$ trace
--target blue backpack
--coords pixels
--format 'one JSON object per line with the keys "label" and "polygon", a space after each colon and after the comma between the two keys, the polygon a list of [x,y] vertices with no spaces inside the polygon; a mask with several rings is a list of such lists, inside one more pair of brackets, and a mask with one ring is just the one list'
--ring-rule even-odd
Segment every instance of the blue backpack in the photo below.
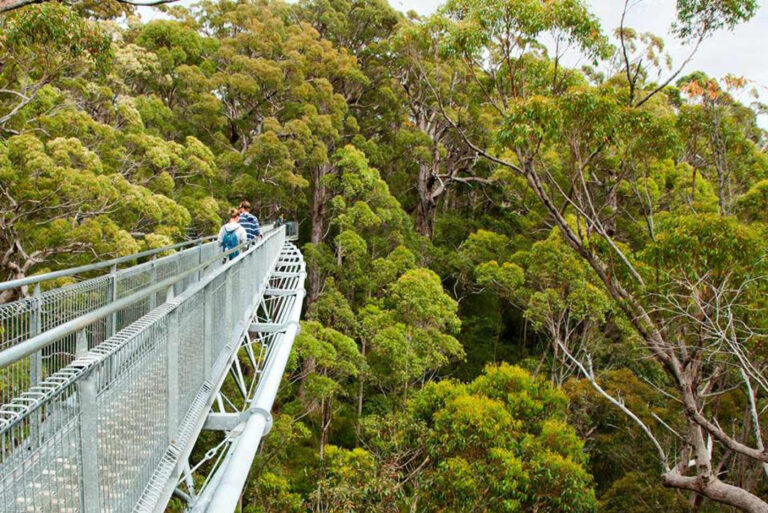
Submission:
{"label": "blue backpack", "polygon": [[[222,245],[224,252],[228,251],[237,247],[239,242],[237,235],[237,229],[230,231],[225,230],[225,233],[222,239]],[[229,254],[229,259],[231,260],[238,256],[239,251]]]}

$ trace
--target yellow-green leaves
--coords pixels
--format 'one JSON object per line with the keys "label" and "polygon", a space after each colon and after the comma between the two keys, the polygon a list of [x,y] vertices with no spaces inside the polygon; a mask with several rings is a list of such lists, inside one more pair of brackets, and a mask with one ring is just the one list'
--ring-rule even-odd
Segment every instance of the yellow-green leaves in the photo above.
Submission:
{"label": "yellow-green leaves", "polygon": [[677,22],[673,25],[677,35],[685,39],[692,39],[705,36],[712,32],[725,27],[732,28],[736,25],[752,18],[757,11],[759,5],[756,0],[734,0],[726,2],[715,0],[677,0]]}
{"label": "yellow-green leaves", "polygon": [[566,399],[563,393],[518,367],[504,365],[487,367],[483,374],[468,385],[445,381],[428,385],[409,402],[407,419],[403,423],[395,443],[407,443],[409,447],[420,447],[428,457],[427,464],[417,472],[415,488],[427,509],[457,512],[479,507],[488,511],[522,512],[536,510],[567,512],[592,512],[596,507],[592,481],[584,466],[583,444],[571,427],[564,423]]}
{"label": "yellow-green leaves", "polygon": [[700,214],[702,215],[669,216],[664,219],[656,240],[643,251],[643,258],[668,280],[691,280],[695,282],[707,276],[717,281],[730,276],[736,281],[751,274],[760,272],[766,251],[765,239],[761,230],[756,227],[746,226],[733,217],[725,217],[714,214]]}
{"label": "yellow-green leaves", "polygon": [[[15,210],[0,209],[0,213],[8,228],[3,244],[18,243],[32,251],[56,252],[61,248],[90,248],[100,254],[125,254],[138,251],[139,245],[128,232],[141,230],[150,234],[154,232],[167,243],[178,237],[191,221],[189,212],[167,196],[131,182],[118,172],[95,151],[87,147],[82,140],[75,137],[56,137],[45,142],[31,133],[10,138],[6,145],[0,146],[0,173],[3,177],[3,187],[6,197],[13,198]],[[158,188],[162,188],[170,195],[173,191],[173,182],[165,171],[158,175]],[[65,253],[64,262],[86,252],[79,250]]]}
{"label": "yellow-green leaves", "polygon": [[57,3],[47,3],[37,6],[29,6],[14,13],[3,20],[3,38],[6,51],[11,51],[19,57],[23,55],[37,55],[43,59],[51,59],[47,64],[57,66],[65,59],[74,59],[84,56],[97,60],[103,59],[109,56],[110,41],[108,35],[101,30],[97,24],[85,20],[69,8]]}
{"label": "yellow-green leaves", "polygon": [[608,45],[597,19],[581,0],[559,0],[544,2],[536,0],[449,0],[441,10],[441,13],[454,20],[455,24],[449,27],[447,39],[452,46],[469,55],[480,55],[485,48],[490,48],[494,52],[498,52],[504,43],[525,51],[529,44],[533,46],[539,36],[544,33],[553,33],[567,41],[576,45],[583,51],[591,55],[600,56],[606,53]]}
{"label": "yellow-green leaves", "polygon": [[[456,302],[444,292],[438,276],[430,270],[417,268],[406,271],[390,286],[384,299],[378,306],[371,304],[359,312],[360,335],[367,342],[368,352],[366,356],[371,369],[372,379],[393,392],[400,392],[428,374],[462,358],[464,354],[461,344],[454,338],[460,326]],[[382,277],[410,268],[413,264],[411,258],[403,248],[395,252],[387,259],[378,263]]]}
{"label": "yellow-green leaves", "polygon": [[443,291],[440,279],[434,272],[426,269],[415,269],[405,273],[393,284],[387,302],[393,306],[398,320],[410,326],[417,326],[428,329],[446,330],[449,334],[457,332],[461,324],[457,316],[457,303]]}
{"label": "yellow-green leaves", "polygon": [[757,221],[765,224],[768,223],[768,180],[761,180],[753,185],[738,201],[737,208],[740,215],[751,221]]}

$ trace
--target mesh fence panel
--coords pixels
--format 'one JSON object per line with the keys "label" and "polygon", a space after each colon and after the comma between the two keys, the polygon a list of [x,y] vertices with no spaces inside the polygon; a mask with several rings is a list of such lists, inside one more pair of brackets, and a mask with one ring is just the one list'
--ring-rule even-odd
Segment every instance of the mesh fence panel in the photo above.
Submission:
{"label": "mesh fence panel", "polygon": [[[84,329],[50,344],[38,355],[22,359],[0,370],[4,394],[0,412],[0,510],[10,512],[83,512],[82,498],[97,495],[100,511],[108,512],[130,511],[137,504],[168,455],[170,440],[189,430],[187,415],[211,386],[205,379],[222,360],[232,358],[234,349],[226,345],[234,339],[236,324],[245,319],[281,251],[284,236],[268,237],[263,244],[222,270],[218,261],[203,274],[207,283],[192,286],[194,281],[182,286],[188,291],[169,302],[161,303],[155,298],[103,318]],[[175,258],[168,257],[134,268],[54,291],[50,294],[0,307],[2,326],[0,349],[22,342],[42,326],[52,327],[109,301],[114,297],[125,297],[182,269],[194,269],[205,254],[216,256],[218,248],[202,246]],[[30,377],[36,373],[35,381],[39,385],[31,386]],[[178,367],[169,366],[171,361],[178,361]],[[206,359],[205,347],[211,347]]]}
{"label": "mesh fence panel", "polygon": [[202,300],[205,295],[201,293],[180,305],[175,314],[178,318],[179,326],[179,356],[178,377],[179,387],[178,418],[182,419],[197,392],[202,385],[205,377],[204,366],[204,326],[205,314],[204,309],[205,305]]}
{"label": "mesh fence panel", "polygon": [[117,352],[108,359],[102,361],[94,371],[98,373],[99,386],[98,405],[98,458],[101,511],[130,511],[140,496],[146,483],[163,455],[168,443],[168,432],[166,408],[168,399],[166,365],[167,315],[132,338]]}
{"label": "mesh fence panel", "polygon": [[[114,300],[126,297],[152,284],[198,266],[201,261],[212,258],[220,251],[215,241],[201,246],[195,246],[161,258],[102,276],[41,293],[38,297],[21,299],[10,303],[0,305],[0,350],[7,349],[41,333],[109,304]],[[0,370],[0,404],[5,404],[31,385],[41,381],[72,362],[79,352],[83,352],[96,347],[115,333],[135,322],[166,299],[161,293],[156,296],[135,302],[107,318],[101,319],[88,326],[85,331],[85,338],[78,339],[75,335],[65,337],[51,345],[39,354],[30,359]],[[176,295],[180,294],[201,278],[195,272],[173,288]]]}

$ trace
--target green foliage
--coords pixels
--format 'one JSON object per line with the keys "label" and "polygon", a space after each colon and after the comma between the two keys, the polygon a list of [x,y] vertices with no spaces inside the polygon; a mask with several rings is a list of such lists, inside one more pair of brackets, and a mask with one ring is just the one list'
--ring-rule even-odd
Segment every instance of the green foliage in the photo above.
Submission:
{"label": "green foliage", "polygon": [[[738,101],[746,82],[738,77],[714,79],[696,71],[659,90],[670,66],[662,38],[624,26],[613,47],[583,0],[447,0],[434,17],[401,16],[385,0],[203,1],[194,8],[169,8],[167,19],[110,21],[134,11],[116,1],[43,2],[17,10],[0,21],[0,279],[18,277],[215,233],[229,205],[248,198],[261,219],[280,216],[301,221],[301,240],[309,272],[306,320],[293,348],[271,435],[264,442],[243,497],[244,512],[313,511],[507,511],[512,512],[717,511],[716,503],[659,486],[656,450],[639,428],[584,381],[572,358],[591,364],[600,385],[640,418],[691,475],[706,465],[687,466],[694,425],[678,402],[680,378],[647,349],[656,336],[683,367],[699,411],[749,446],[755,443],[740,367],[746,357],[758,363],[748,372],[760,412],[766,405],[758,374],[766,355],[766,227],[768,220],[768,155],[755,109]],[[691,42],[753,17],[756,1],[679,1],[674,35]],[[723,463],[716,477],[765,497],[760,466],[726,449],[715,436],[710,457]],[[563,48],[578,52],[591,67],[580,71],[564,66]],[[215,442],[205,436],[197,452]]]}
{"label": "green foliage", "polygon": [[660,511],[673,511],[683,513],[691,512],[691,505],[682,494],[662,487],[648,479],[647,475],[640,472],[630,472],[620,479],[603,495],[600,505],[600,511],[607,513],[621,513],[630,511],[638,513],[652,513]]}
{"label": "green foliage", "polygon": [[703,1],[689,0],[677,0],[677,11],[678,19],[674,27],[676,32],[680,37],[687,38],[698,37],[704,32],[714,31],[723,28],[732,28],[736,25],[752,18],[758,9],[758,3],[754,0],[740,0],[728,2],[723,2],[712,0]]}
{"label": "green foliage", "polygon": [[375,458],[367,451],[361,448],[349,450],[329,445],[323,467],[323,478],[318,484],[310,499],[313,509],[343,512],[365,511],[378,512],[396,512],[394,503],[390,502],[396,484],[391,475],[379,470]]}
{"label": "green foliage", "polygon": [[257,513],[275,513],[279,512],[298,513],[303,511],[303,500],[300,494],[291,492],[288,480],[284,478],[269,472],[265,472],[259,476],[256,485],[258,491],[257,496],[259,499],[258,503],[247,506],[244,511]]}
{"label": "green foliage", "polygon": [[484,46],[492,46],[493,39],[517,36],[523,44],[534,44],[543,32],[558,31],[569,41],[586,51],[593,52],[598,55],[606,51],[607,43],[601,32],[599,23],[594,15],[588,11],[584,3],[578,0],[561,0],[543,3],[530,0],[500,0],[494,1],[464,0],[449,0],[440,11],[447,16],[456,18],[462,22],[454,26],[446,42],[470,54],[478,54]]}
{"label": "green foliage", "polygon": [[697,280],[712,274],[717,280],[733,274],[737,277],[759,270],[765,250],[764,238],[760,229],[743,225],[734,218],[712,214],[702,215],[674,216],[667,217],[660,226],[660,231],[654,243],[649,245],[643,254],[645,258],[663,272],[666,279],[683,278]]}
{"label": "green foliage", "polygon": [[362,312],[361,322],[370,340],[370,350],[368,360],[376,380],[383,386],[396,389],[410,385],[454,361],[463,358],[464,352],[460,344],[454,337],[461,325],[457,313],[457,304],[443,290],[438,276],[430,270],[417,268],[407,271],[390,286],[388,293],[380,307],[371,306]]}
{"label": "green foliage", "polygon": [[[109,56],[110,43],[109,36],[96,25],[85,21],[69,8],[55,3],[48,3],[23,9],[3,20],[3,47],[5,51],[13,52],[13,58],[18,65],[22,59],[37,59],[41,62],[56,67],[64,64],[64,59],[76,59],[83,56],[102,61]],[[53,48],[53,52],[46,51]]]}
{"label": "green foliage", "polygon": [[487,368],[484,374],[467,386],[447,381],[428,385],[409,402],[406,419],[401,419],[392,441],[386,440],[378,442],[389,457],[396,457],[399,444],[421,451],[412,464],[416,469],[408,488],[406,503],[418,497],[424,508],[446,511],[464,511],[471,506],[496,511],[528,511],[538,509],[561,511],[595,511],[596,504],[591,479],[584,468],[583,444],[563,421],[566,401],[562,393],[519,368],[504,364]]}
{"label": "green foliage", "polygon": [[755,221],[763,223],[768,223],[768,180],[761,180],[753,185],[739,200],[738,205],[738,209],[740,214],[750,221]]}

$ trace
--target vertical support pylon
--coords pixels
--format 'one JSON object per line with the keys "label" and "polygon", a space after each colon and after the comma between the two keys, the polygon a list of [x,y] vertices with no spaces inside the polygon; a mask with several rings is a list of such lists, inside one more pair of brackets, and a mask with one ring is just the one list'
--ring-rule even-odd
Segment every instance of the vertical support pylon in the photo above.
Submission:
{"label": "vertical support pylon", "polygon": [[77,331],[76,336],[75,353],[76,357],[81,357],[88,353],[88,346],[87,333],[85,329]]}
{"label": "vertical support pylon", "polygon": [[82,478],[81,501],[84,506],[84,513],[100,513],[100,502],[98,450],[98,421],[97,384],[98,368],[96,368],[84,379],[80,380],[77,384],[80,412],[80,459],[82,467]]}
{"label": "vertical support pylon", "polygon": [[[40,285],[38,282],[34,289],[32,300],[32,309],[30,313],[30,336],[33,337],[40,333],[42,318],[42,303]],[[30,357],[30,366],[29,371],[30,385],[35,387],[42,379],[42,351],[37,351]]]}
{"label": "vertical support pylon", "polygon": [[[167,367],[167,421],[168,437],[169,443],[174,443],[177,435],[178,421],[178,406],[179,390],[178,386],[179,360],[179,309],[175,309],[169,313],[166,349]],[[167,301],[173,300],[173,288],[169,287],[167,295]]]}
{"label": "vertical support pylon", "polygon": [[[117,301],[117,265],[111,265],[109,277],[109,291],[108,298],[110,303]],[[106,339],[114,335],[117,329],[117,313],[113,312],[107,319],[107,328]]]}
{"label": "vertical support pylon", "polygon": [[209,381],[213,379],[213,363],[211,354],[212,350],[212,342],[214,335],[214,311],[213,284],[208,284],[204,290],[204,322],[203,357],[204,367],[206,374],[205,379]]}
{"label": "vertical support pylon", "polygon": [[[42,314],[42,300],[39,282],[34,288],[32,302],[33,300],[32,310],[30,314],[30,335],[34,336],[41,332]],[[29,357],[29,386],[37,386],[43,379],[42,351],[37,351]],[[42,413],[38,410],[31,421],[32,439],[36,445],[41,442],[40,425],[42,422]]]}
{"label": "vertical support pylon", "polygon": [[[151,259],[150,268],[150,283],[156,283],[157,279],[156,259],[156,255],[152,255]],[[152,294],[149,298],[149,311],[153,310],[157,305],[157,299],[156,294]]]}

